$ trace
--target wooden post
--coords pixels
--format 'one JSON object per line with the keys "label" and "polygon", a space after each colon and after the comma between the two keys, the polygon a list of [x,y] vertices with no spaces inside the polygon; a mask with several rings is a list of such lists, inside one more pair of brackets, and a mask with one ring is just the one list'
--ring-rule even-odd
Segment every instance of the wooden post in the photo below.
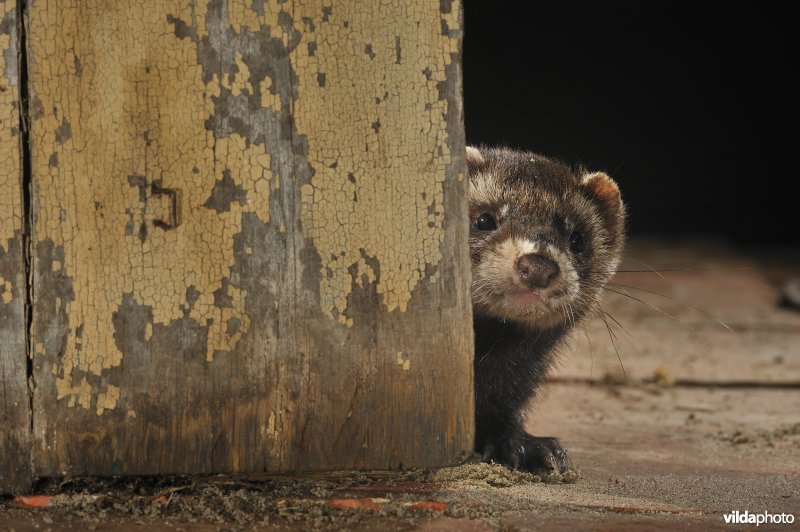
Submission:
{"label": "wooden post", "polygon": [[31,145],[33,237],[34,475],[311,470],[446,465],[471,450],[473,425],[472,344],[460,81],[460,3],[434,0],[366,4],[358,0],[289,2],[241,0],[123,2],[46,0],[29,4],[28,48],[32,122]]}
{"label": "wooden post", "polygon": [[27,488],[30,482],[30,402],[27,384],[25,299],[26,295],[25,270],[23,252],[23,234],[22,179],[19,107],[19,69],[17,53],[17,6],[15,0],[0,2],[0,493]]}

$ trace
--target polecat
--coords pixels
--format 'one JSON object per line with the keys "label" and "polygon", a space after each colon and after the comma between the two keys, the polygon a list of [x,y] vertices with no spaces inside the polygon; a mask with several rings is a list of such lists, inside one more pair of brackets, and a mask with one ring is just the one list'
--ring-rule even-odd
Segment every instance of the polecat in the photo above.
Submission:
{"label": "polecat", "polygon": [[564,472],[569,466],[568,456],[556,438],[531,436],[523,429],[526,411],[538,386],[553,363],[555,353],[572,329],[599,305],[602,289],[617,267],[623,246],[625,210],[617,185],[606,173],[571,169],[547,157],[524,151],[468,147],[470,238],[475,345],[476,450],[486,460],[529,471],[554,470]]}

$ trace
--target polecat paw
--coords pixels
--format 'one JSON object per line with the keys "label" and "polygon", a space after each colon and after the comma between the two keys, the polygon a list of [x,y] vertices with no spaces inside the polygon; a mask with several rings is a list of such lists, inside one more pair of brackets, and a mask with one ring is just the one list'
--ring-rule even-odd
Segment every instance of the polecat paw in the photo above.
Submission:
{"label": "polecat paw", "polygon": [[483,460],[497,462],[512,468],[532,472],[545,472],[556,471],[564,474],[569,468],[570,462],[566,452],[557,438],[549,437],[536,437],[526,434],[516,433],[495,443],[489,443],[484,447]]}

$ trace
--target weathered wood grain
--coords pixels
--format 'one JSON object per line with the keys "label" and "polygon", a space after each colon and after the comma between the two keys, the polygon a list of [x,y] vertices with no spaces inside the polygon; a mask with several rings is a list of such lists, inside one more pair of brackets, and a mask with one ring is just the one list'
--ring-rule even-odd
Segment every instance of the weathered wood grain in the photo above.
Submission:
{"label": "weathered wood grain", "polygon": [[361,2],[183,1],[51,1],[31,4],[28,47],[32,101],[36,110],[31,132],[34,230],[34,469],[35,475],[331,469],[445,465],[472,448],[472,349],[460,83],[460,5],[456,2],[422,0],[367,7]]}
{"label": "weathered wood grain", "polygon": [[25,296],[26,292],[22,237],[23,223],[19,106],[19,70],[17,52],[17,6],[14,0],[0,0],[0,493],[27,489],[30,483],[30,404],[27,386],[25,318]]}

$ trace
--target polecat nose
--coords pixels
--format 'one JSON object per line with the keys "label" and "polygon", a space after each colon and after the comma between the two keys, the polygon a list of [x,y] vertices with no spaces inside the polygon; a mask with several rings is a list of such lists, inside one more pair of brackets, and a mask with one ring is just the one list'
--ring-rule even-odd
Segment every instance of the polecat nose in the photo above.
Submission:
{"label": "polecat nose", "polygon": [[558,276],[560,270],[558,264],[551,259],[545,256],[537,254],[528,254],[520,257],[517,262],[516,269],[521,281],[531,288],[546,288],[552,284]]}

